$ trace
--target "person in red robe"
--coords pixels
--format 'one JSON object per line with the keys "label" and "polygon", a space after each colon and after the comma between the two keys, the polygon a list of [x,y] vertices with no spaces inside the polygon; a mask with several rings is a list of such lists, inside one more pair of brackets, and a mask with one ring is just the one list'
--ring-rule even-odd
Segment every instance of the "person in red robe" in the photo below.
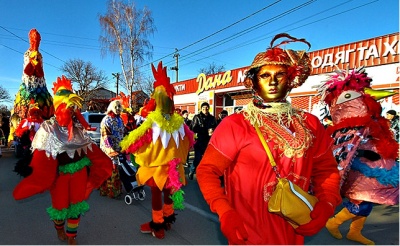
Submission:
{"label": "person in red robe", "polygon": [[[330,147],[332,140],[317,117],[300,109],[295,108],[285,99],[291,90],[303,84],[311,72],[310,60],[305,51],[286,50],[278,47],[283,44],[298,41],[305,43],[310,47],[309,43],[303,39],[297,39],[285,34],[278,34],[271,42],[271,46],[264,52],[257,54],[246,75],[245,86],[252,89],[254,98],[243,110],[225,118],[212,136],[206,151],[197,170],[197,178],[202,194],[213,212],[218,214],[222,232],[228,240],[229,244],[304,244],[304,236],[312,236],[320,231],[341,201],[339,190],[340,177]],[[310,215],[311,221],[295,228],[283,218],[268,211],[268,203],[277,183],[277,177],[254,126],[258,125],[264,138],[272,152],[280,177],[288,179],[306,191],[310,190],[319,199]],[[273,47],[276,40],[284,37],[288,39]],[[220,187],[220,175],[224,175],[224,187]]]}

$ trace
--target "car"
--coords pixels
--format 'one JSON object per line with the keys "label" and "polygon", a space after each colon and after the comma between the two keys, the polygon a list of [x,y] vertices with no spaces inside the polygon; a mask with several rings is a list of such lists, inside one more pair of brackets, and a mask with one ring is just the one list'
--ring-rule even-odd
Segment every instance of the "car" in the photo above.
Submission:
{"label": "car", "polygon": [[87,130],[87,132],[91,139],[98,145],[100,145],[100,140],[101,136],[100,129],[100,124],[102,120],[106,115],[105,113],[97,112],[98,113],[94,112],[87,111],[83,112],[82,113],[82,114],[84,118],[89,124],[92,128],[91,130]]}

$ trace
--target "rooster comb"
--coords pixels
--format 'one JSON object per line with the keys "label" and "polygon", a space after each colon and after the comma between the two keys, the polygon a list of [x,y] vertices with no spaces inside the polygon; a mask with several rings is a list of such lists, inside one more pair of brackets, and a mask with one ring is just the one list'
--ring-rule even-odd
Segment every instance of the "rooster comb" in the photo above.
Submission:
{"label": "rooster comb", "polygon": [[72,86],[71,80],[67,79],[63,74],[62,77],[57,77],[57,81],[53,83],[53,86],[55,87],[52,88],[54,96],[59,90],[67,90],[72,92],[73,91]]}
{"label": "rooster comb", "polygon": [[368,77],[364,66],[351,70],[347,69],[337,69],[329,76],[327,80],[323,81],[321,85],[317,89],[318,93],[321,97],[321,101],[324,101],[329,104],[332,100],[340,95],[343,91],[350,90],[360,92],[365,90],[365,88],[370,88],[371,86],[372,78]]}
{"label": "rooster comb", "polygon": [[170,82],[170,79],[167,74],[167,67],[163,67],[162,62],[161,60],[158,64],[157,70],[152,63],[152,66],[151,64],[154,78],[155,78],[155,83],[154,81],[153,87],[154,89],[158,87],[159,86],[164,86],[169,97],[172,99],[173,95],[175,95],[176,92],[174,87],[173,86]]}

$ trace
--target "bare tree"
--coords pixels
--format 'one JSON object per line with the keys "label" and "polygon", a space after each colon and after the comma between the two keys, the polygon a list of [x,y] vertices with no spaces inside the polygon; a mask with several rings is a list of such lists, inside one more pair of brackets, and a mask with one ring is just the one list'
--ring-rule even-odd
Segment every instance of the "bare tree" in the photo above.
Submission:
{"label": "bare tree", "polygon": [[100,70],[93,66],[91,62],[85,62],[80,59],[71,59],[66,62],[60,69],[65,73],[65,76],[78,86],[77,94],[83,98],[85,106],[93,98],[95,94],[97,89],[103,88],[107,88],[107,81],[108,79],[104,71]]}
{"label": "bare tree", "polygon": [[225,69],[224,65],[216,65],[214,62],[210,64],[209,63],[208,67],[203,68],[199,69],[199,73],[203,73],[207,75],[215,74],[221,72],[225,71]]}
{"label": "bare tree", "polygon": [[[148,39],[149,35],[153,34],[156,29],[154,23],[151,13],[145,6],[143,10],[137,10],[133,2],[125,3],[121,0],[109,0],[108,3],[107,13],[104,15],[100,15],[99,19],[103,34],[105,34],[100,36],[100,40],[102,47],[102,54],[106,56],[107,52],[119,55],[122,71],[123,79],[120,80],[124,82],[122,86],[127,89],[128,94],[132,94],[135,84],[139,84],[140,80],[137,72],[140,65],[144,60],[145,56],[151,59],[153,47]],[[132,107],[134,102],[130,102]]]}
{"label": "bare tree", "polygon": [[11,102],[11,98],[7,90],[0,85],[0,102]]}
{"label": "bare tree", "polygon": [[154,84],[154,80],[153,76],[147,75],[149,76],[141,76],[141,78],[140,82],[137,87],[135,87],[136,90],[140,90],[147,94],[147,95],[151,95],[153,93],[154,89],[153,84]]}

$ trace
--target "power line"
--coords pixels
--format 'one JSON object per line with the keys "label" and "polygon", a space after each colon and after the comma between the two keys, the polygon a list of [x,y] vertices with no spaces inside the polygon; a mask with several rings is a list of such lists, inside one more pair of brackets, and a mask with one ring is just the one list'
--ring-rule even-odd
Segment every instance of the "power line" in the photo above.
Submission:
{"label": "power line", "polygon": [[[217,34],[249,18],[267,9],[281,1],[283,0],[279,0],[267,6],[266,6],[259,10],[237,21],[205,37],[186,46],[177,50],[181,51],[196,44]],[[156,62],[157,61],[161,60],[174,54],[176,52],[174,52],[155,60],[147,64],[140,67],[144,67]]]}
{"label": "power line", "polygon": [[[7,32],[11,34],[19,39],[21,39],[23,41],[28,43],[29,45],[29,42],[19,36],[5,28],[6,27],[0,26],[0,28],[1,28]],[[42,52],[48,54],[49,56],[53,56],[52,57],[57,59],[65,63],[65,61],[47,52],[42,49],[41,50]],[[51,66],[53,66],[52,64]]]}
{"label": "power line", "polygon": [[[230,37],[221,40],[206,47],[202,48],[198,50],[182,56],[182,60],[186,60],[195,55],[198,55],[223,44],[228,42],[238,37]],[[295,28],[285,30],[285,32],[294,30],[328,19],[354,10],[365,6],[374,3],[380,0],[375,0],[344,11],[325,17],[315,21],[313,21]],[[192,62],[196,62],[227,52],[252,44],[269,38],[273,36],[266,37],[264,34],[261,39],[251,42],[247,41],[233,47],[217,53],[192,61]],[[321,13],[329,11],[332,9],[344,5],[340,4],[318,13],[304,18],[300,21],[306,20]],[[249,32],[251,28],[253,28],[261,23],[240,32],[241,36]],[[290,26],[299,22],[297,21],[293,23],[285,26],[286,27]],[[189,64],[191,63],[184,63],[181,67]],[[269,33],[274,33],[278,31],[276,30]],[[353,0],[345,2],[347,3],[353,1]]]}

